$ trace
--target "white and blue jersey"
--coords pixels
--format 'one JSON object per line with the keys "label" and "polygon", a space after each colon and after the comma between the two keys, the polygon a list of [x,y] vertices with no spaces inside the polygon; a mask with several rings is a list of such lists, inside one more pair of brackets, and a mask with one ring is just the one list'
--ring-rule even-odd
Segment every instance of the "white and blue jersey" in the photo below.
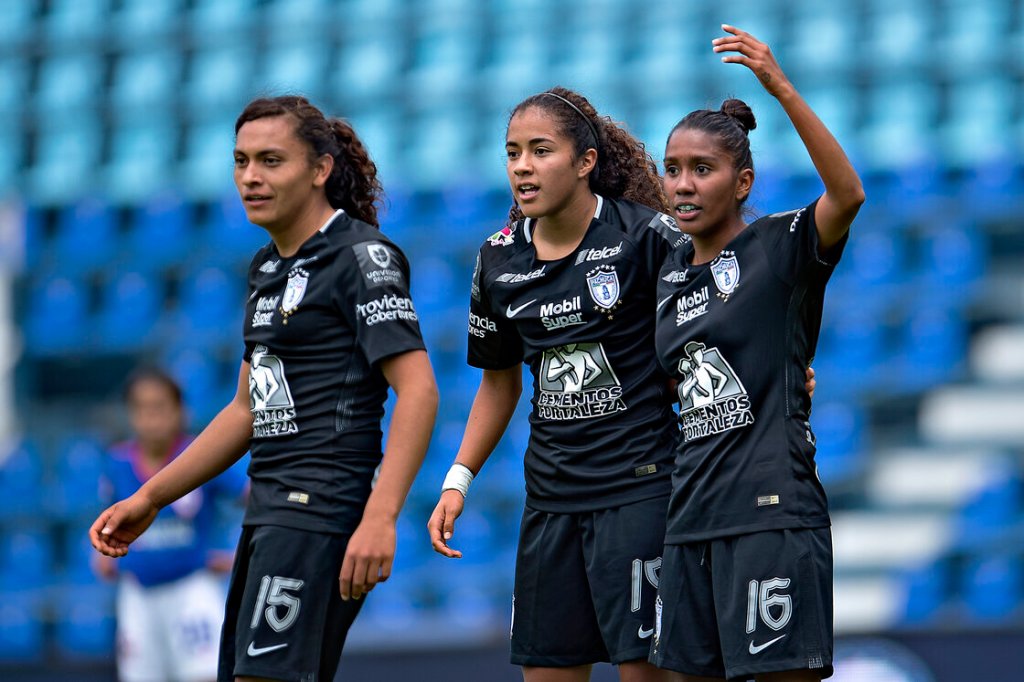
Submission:
{"label": "white and blue jersey", "polygon": [[[132,543],[131,551],[118,562],[119,572],[133,575],[142,586],[151,587],[180,579],[206,566],[210,551],[222,548],[216,533],[217,499],[240,499],[247,484],[247,478],[241,467],[231,467],[222,474],[162,509],[148,530]],[[123,499],[131,495],[157,471],[147,471],[136,442],[127,442],[112,446],[104,474],[104,496],[111,500]],[[183,437],[173,446],[168,463],[184,450],[192,438]]]}

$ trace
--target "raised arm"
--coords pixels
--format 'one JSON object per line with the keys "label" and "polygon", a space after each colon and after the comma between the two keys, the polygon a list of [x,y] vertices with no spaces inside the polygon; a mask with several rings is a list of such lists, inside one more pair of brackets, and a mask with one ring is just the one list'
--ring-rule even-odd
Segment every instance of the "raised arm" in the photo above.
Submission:
{"label": "raised arm", "polygon": [[396,547],[396,521],[415,477],[424,459],[434,425],[439,399],[434,375],[426,351],[414,350],[385,358],[380,364],[383,374],[396,395],[379,475],[367,502],[360,522],[348,543],[339,578],[340,595],[344,599],[357,599],[390,576]]}
{"label": "raised arm", "polygon": [[[516,408],[522,389],[522,370],[519,364],[507,369],[497,370],[485,370],[468,418],[465,432],[455,459],[455,465],[464,467],[474,476],[478,473],[502,437]],[[428,529],[434,551],[451,558],[460,558],[462,553],[449,547],[447,543],[453,536],[455,519],[462,513],[465,499],[462,493],[456,489],[442,490],[440,499],[428,522]]]}
{"label": "raised arm", "polygon": [[130,497],[116,503],[101,513],[90,529],[90,539],[94,548],[111,558],[127,555],[129,545],[149,527],[159,510],[223,472],[248,450],[252,432],[252,414],[250,410],[248,381],[249,363],[243,362],[240,369],[236,395],[181,454],[146,482]]}
{"label": "raised arm", "polygon": [[826,250],[840,241],[847,232],[865,199],[861,180],[838,142],[797,91],[782,70],[768,46],[742,30],[723,23],[722,29],[730,35],[717,38],[712,41],[714,51],[721,53],[733,52],[722,57],[723,62],[741,64],[751,69],[767,91],[779,101],[803,142],[817,171],[825,186],[825,190],[816,207],[815,217],[821,250]]}

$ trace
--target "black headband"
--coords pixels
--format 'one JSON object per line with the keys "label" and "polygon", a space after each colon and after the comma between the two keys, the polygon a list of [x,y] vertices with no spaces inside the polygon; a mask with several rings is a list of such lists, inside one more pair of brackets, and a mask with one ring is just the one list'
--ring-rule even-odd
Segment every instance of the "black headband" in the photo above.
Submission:
{"label": "black headband", "polygon": [[590,119],[583,113],[581,109],[574,105],[571,101],[564,97],[552,92],[547,91],[539,94],[555,97],[563,102],[573,109],[586,123],[593,135],[595,143],[595,148],[599,148],[600,144],[600,139],[596,128]]}

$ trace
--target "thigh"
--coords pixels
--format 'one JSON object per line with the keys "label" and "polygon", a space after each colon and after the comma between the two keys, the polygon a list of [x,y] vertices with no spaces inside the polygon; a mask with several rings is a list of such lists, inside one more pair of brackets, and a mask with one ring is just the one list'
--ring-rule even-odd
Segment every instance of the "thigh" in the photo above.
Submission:
{"label": "thigh", "polygon": [[549,668],[578,666],[608,660],[592,602],[581,547],[582,541],[578,515],[546,513],[527,508],[524,512],[517,554],[511,635],[511,662],[518,665]]}
{"label": "thigh", "polygon": [[116,655],[119,680],[123,682],[160,682],[168,678],[168,653],[165,649],[165,640],[156,620],[159,613],[159,607],[150,591],[143,587],[129,574],[120,579],[117,590],[116,615]]}
{"label": "thigh", "polygon": [[162,610],[174,679],[184,682],[207,682],[217,677],[218,643],[224,616],[225,591],[221,580],[210,571],[200,570],[163,588],[160,600],[164,603]]}
{"label": "thigh", "polygon": [[584,541],[583,548],[591,594],[601,630],[612,664],[647,659],[654,630],[655,604],[662,562],[668,499],[666,495],[590,514],[590,521],[584,524]]}
{"label": "thigh", "polygon": [[244,547],[238,549],[246,554],[236,560],[228,602],[229,617],[235,617],[231,633],[225,626],[219,678],[223,682],[239,676],[326,681],[333,679],[347,632],[365,599],[342,601],[339,594],[338,577],[348,537],[273,526],[258,526],[243,534]]}
{"label": "thigh", "polygon": [[714,541],[715,595],[723,653],[729,677],[795,670],[814,670],[824,677],[831,675],[833,644],[832,619],[832,557],[830,528],[768,531]]}
{"label": "thigh", "polygon": [[709,545],[706,541],[681,545],[666,545],[663,549],[663,556],[655,614],[655,629],[649,661],[656,666],[696,677],[725,678],[725,668],[722,656],[715,605]]}

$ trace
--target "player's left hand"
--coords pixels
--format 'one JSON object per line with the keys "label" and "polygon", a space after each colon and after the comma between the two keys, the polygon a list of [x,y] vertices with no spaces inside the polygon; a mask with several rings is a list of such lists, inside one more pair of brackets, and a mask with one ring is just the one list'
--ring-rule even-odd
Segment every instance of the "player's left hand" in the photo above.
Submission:
{"label": "player's left hand", "polygon": [[816,387],[815,372],[813,368],[809,367],[806,370],[806,375],[805,388],[808,392],[808,396],[813,399],[814,392]]}
{"label": "player's left hand", "polygon": [[340,595],[343,600],[359,599],[374,588],[378,582],[386,581],[391,573],[396,547],[396,530],[394,521],[377,516],[365,515],[349,540],[339,577]]}
{"label": "player's left hand", "polygon": [[751,69],[768,92],[777,98],[792,86],[776,60],[769,47],[750,34],[730,25],[722,24],[722,30],[731,35],[716,38],[712,41],[714,53],[733,52],[737,54],[723,56],[722,61],[726,63],[739,63]]}

